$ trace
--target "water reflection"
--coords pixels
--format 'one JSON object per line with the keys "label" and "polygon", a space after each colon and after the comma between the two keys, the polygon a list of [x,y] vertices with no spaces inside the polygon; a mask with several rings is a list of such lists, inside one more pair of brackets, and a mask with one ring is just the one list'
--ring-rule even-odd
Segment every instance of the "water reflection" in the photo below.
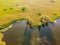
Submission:
{"label": "water reflection", "polygon": [[45,26],[41,26],[40,29],[40,35],[41,41],[40,45],[56,45],[55,39],[54,39],[51,28],[50,29],[49,25],[47,26],[46,24]]}
{"label": "water reflection", "polygon": [[[40,42],[44,42],[44,45],[52,45],[53,43],[55,43],[55,39],[54,38],[56,38],[56,41],[58,44],[57,45],[60,45],[59,41],[60,42],[60,35],[59,34],[60,34],[60,25],[59,24],[60,24],[60,22],[57,21],[57,23],[52,23],[52,24],[49,24],[49,26],[45,26],[45,27],[40,27],[40,31],[38,31],[37,26],[32,28],[31,30],[29,27],[27,27],[27,25],[26,25],[26,21],[24,20],[20,22],[17,22],[13,24],[13,27],[6,31],[6,32],[4,32],[4,39],[3,40],[6,41],[7,45],[23,45],[24,42],[26,41],[27,42],[26,40],[24,39],[25,38],[25,35],[26,35],[26,39],[28,38],[28,44],[31,41],[32,43],[31,45],[41,45],[36,42],[39,42],[40,43]],[[52,24],[54,24],[54,27],[52,26]],[[39,35],[40,35],[40,40],[39,40]],[[52,29],[50,27],[52,27]],[[28,29],[29,31],[27,31]],[[24,38],[23,35],[24,35]],[[43,31],[43,30],[45,30]],[[28,33],[28,32],[30,32]],[[51,26],[50,26],[51,25]],[[25,31],[26,30],[26,31]],[[25,34],[24,33],[25,33]],[[26,34],[27,34],[27,35]],[[24,40],[25,40],[25,41]]]}
{"label": "water reflection", "polygon": [[32,35],[32,29],[29,24],[29,23],[28,21],[25,29],[24,32],[24,41],[23,45],[31,45]]}
{"label": "water reflection", "polygon": [[23,41],[23,33],[26,25],[25,21],[21,21],[23,22],[18,22],[14,23],[12,28],[11,28],[5,32],[4,33],[4,39],[2,40],[6,41],[6,45],[22,45]]}

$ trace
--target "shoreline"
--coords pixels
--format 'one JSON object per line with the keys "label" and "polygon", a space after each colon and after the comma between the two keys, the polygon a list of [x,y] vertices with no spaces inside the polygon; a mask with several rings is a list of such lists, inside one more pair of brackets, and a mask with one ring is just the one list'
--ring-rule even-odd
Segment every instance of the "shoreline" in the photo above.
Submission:
{"label": "shoreline", "polygon": [[[2,26],[2,29],[0,29],[0,32],[4,32],[11,28],[11,26],[12,28],[15,22],[19,22],[24,20],[28,21],[25,19],[19,19],[21,20],[17,19],[19,20],[14,20],[7,24],[6,25],[8,26]],[[57,23],[57,21],[56,20],[60,18],[58,18],[52,23]],[[35,24],[35,26],[36,26],[36,25]]]}
{"label": "shoreline", "polygon": [[[25,19],[16,19],[18,20],[14,20],[9,23],[2,26],[0,30],[0,32],[4,32],[8,30],[10,28],[14,26],[12,25],[16,22],[19,22],[23,20],[27,20]],[[8,26],[5,26],[6,25]]]}
{"label": "shoreline", "polygon": [[11,25],[7,27],[0,30],[0,32],[4,32],[11,28],[13,25],[12,23]]}

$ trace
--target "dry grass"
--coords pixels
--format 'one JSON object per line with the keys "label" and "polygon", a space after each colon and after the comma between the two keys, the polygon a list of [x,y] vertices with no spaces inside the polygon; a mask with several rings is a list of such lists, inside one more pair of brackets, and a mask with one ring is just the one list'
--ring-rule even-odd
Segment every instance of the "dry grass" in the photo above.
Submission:
{"label": "dry grass", "polygon": [[[60,17],[60,8],[59,10],[60,6],[58,5],[60,5],[59,1],[60,2],[59,0],[56,0],[53,4],[51,1],[45,0],[47,1],[41,0],[28,0],[30,1],[26,0],[27,1],[21,0],[23,1],[19,0],[21,1],[17,0],[18,1],[13,0],[9,1],[7,0],[3,0],[1,1],[0,2],[1,2],[0,5],[0,28],[3,27],[3,26],[8,24],[9,22],[9,25],[11,21],[12,22],[14,20],[21,20],[23,18],[31,21],[33,26],[37,25],[41,25],[40,18],[41,20],[41,17],[45,17],[50,18],[48,19],[52,22],[54,22],[55,19],[59,17]],[[21,12],[21,9],[22,7],[26,7],[27,9],[27,11],[23,12]],[[37,15],[37,13],[41,13],[40,17],[39,15]],[[18,6],[16,6],[17,3]],[[12,10],[9,9],[13,8],[12,9]],[[53,14],[56,13],[56,15]],[[5,9],[4,11],[2,10]]]}
{"label": "dry grass", "polygon": [[6,44],[3,40],[2,42],[3,36],[2,32],[1,34],[0,32],[0,45],[6,45]]}

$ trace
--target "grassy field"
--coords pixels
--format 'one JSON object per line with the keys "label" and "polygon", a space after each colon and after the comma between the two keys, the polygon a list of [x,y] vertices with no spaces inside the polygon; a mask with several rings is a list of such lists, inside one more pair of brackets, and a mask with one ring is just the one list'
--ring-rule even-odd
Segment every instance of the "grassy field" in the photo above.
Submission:
{"label": "grassy field", "polygon": [[53,0],[55,1],[51,0],[44,0],[46,1],[42,0],[24,0],[26,1],[22,0],[9,0],[11,1],[7,0],[0,0],[0,30],[10,25],[15,21],[25,19],[30,20],[32,22],[32,26],[41,25],[40,18],[41,20],[41,17],[47,18],[50,20],[48,21],[54,22],[55,19],[60,17],[60,0]]}

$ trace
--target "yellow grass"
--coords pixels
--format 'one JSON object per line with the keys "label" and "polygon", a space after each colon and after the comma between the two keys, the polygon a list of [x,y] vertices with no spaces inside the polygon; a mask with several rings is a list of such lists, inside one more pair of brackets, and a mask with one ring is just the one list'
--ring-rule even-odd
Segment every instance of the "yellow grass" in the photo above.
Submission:
{"label": "yellow grass", "polygon": [[[23,19],[23,18],[31,21],[32,22],[32,26],[41,25],[40,19],[42,18],[40,17],[45,17],[49,18],[49,21],[54,22],[55,19],[60,17],[60,0],[55,0],[55,2],[51,2],[51,0],[0,0],[0,28],[5,27],[7,25],[8,27],[8,24],[13,24],[11,23],[15,20],[19,20]],[[28,9],[26,11],[22,12],[21,9],[22,7],[26,7]],[[43,14],[39,16],[40,15],[36,15],[39,13]],[[57,15],[52,15],[55,13]],[[10,8],[13,8],[11,11]],[[6,9],[5,11],[3,10]],[[16,7],[16,5],[17,5],[17,6]]]}
{"label": "yellow grass", "polygon": [[6,45],[6,44],[3,40],[2,42],[3,36],[2,32],[1,34],[0,32],[0,45]]}

